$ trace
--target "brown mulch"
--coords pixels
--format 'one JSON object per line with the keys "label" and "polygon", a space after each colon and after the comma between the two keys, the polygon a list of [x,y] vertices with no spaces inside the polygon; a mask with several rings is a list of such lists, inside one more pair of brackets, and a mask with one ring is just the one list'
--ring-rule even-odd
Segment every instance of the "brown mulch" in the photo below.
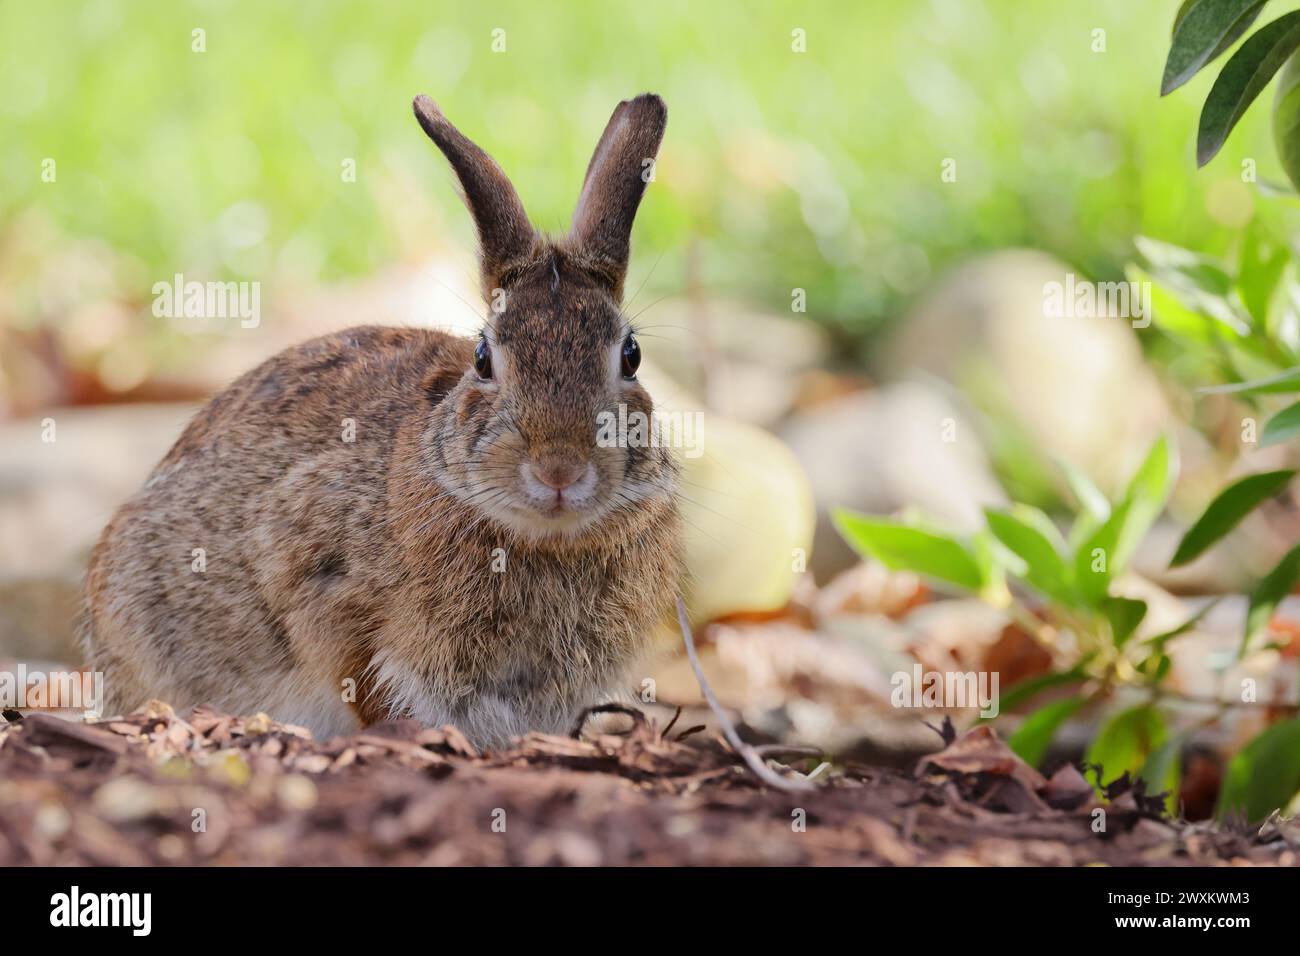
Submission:
{"label": "brown mulch", "polygon": [[[793,794],[761,786],[720,741],[698,734],[682,740],[642,719],[625,735],[604,734],[588,740],[529,734],[508,751],[480,755],[453,727],[434,731],[403,721],[323,742],[261,716],[238,718],[201,707],[183,717],[156,703],[127,717],[82,725],[39,714],[0,723],[0,864],[197,864],[286,865],[319,864],[703,864],[1084,865],[1297,863],[1296,834],[1285,829],[1212,826],[1161,819],[1159,801],[1120,780],[1099,800],[1077,771],[1067,766],[1048,780],[1021,762],[986,727],[970,731],[908,773],[850,765],[824,766],[811,775],[817,789]],[[783,775],[814,771],[820,759],[768,754]],[[1095,832],[1098,808],[1105,810],[1105,832]]]}

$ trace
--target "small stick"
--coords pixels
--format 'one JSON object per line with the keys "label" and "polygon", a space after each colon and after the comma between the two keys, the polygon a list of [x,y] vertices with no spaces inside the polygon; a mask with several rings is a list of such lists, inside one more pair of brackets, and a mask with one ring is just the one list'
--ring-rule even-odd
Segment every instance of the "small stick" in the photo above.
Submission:
{"label": "small stick", "polygon": [[760,780],[775,788],[792,792],[814,791],[816,787],[804,779],[790,779],[780,776],[767,766],[753,748],[743,742],[713,692],[699,663],[693,638],[683,601],[679,596],[677,602],[678,621],[685,643],[689,659],[702,692],[721,725],[724,736],[733,749]]}
{"label": "small stick", "polygon": [[667,725],[663,730],[660,735],[661,738],[666,738],[673,728],[682,714],[683,708],[682,706],[678,706],[673,716]]}

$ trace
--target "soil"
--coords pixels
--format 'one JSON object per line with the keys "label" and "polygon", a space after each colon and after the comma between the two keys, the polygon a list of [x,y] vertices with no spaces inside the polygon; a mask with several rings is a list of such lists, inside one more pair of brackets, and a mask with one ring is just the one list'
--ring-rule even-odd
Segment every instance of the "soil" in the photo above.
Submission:
{"label": "soil", "polygon": [[1179,822],[1162,816],[1163,801],[1117,780],[1101,798],[1072,766],[1046,779],[1020,761],[985,727],[957,736],[946,726],[944,748],[910,771],[833,763],[788,750],[765,752],[770,766],[796,785],[811,781],[810,790],[790,792],[762,785],[720,739],[639,717],[628,732],[581,739],[530,734],[507,751],[480,754],[453,728],[425,729],[403,721],[323,742],[260,715],[242,718],[199,707],[184,717],[158,702],[130,716],[90,724],[9,712],[0,730],[0,864],[176,865],[431,864],[1060,865],[1297,864],[1296,834],[1278,828]]}

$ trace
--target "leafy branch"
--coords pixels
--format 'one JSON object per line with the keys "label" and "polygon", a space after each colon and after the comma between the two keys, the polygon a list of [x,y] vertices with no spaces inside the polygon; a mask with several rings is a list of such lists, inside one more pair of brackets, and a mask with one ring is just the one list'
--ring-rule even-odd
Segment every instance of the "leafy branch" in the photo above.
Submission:
{"label": "leafy branch", "polygon": [[[1202,107],[1197,134],[1197,162],[1200,167],[1212,160],[1249,107],[1279,71],[1283,71],[1274,106],[1274,137],[1281,160],[1294,185],[1300,186],[1300,99],[1293,95],[1300,80],[1296,51],[1300,48],[1300,10],[1284,15],[1260,28],[1243,42],[1220,71]],[[1185,0],[1176,14],[1161,86],[1161,96],[1176,90],[1241,39],[1260,16],[1267,0]]]}
{"label": "leafy branch", "polygon": [[[1052,653],[1057,669],[1008,690],[1001,702],[1003,712],[1050,689],[1070,691],[1028,714],[1007,742],[1026,762],[1041,763],[1060,727],[1078,712],[1126,687],[1146,691],[1146,701],[1110,715],[1102,724],[1085,758],[1117,775],[1126,771],[1145,780],[1154,788],[1176,794],[1181,752],[1195,727],[1181,733],[1171,730],[1163,705],[1175,700],[1213,706],[1218,716],[1233,706],[1252,706],[1244,701],[1190,698],[1164,685],[1170,670],[1169,644],[1194,629],[1209,606],[1174,629],[1138,638],[1148,610],[1146,602],[1115,593],[1115,582],[1164,508],[1178,470],[1177,457],[1167,437],[1156,441],[1118,499],[1109,501],[1079,473],[1069,475],[1081,507],[1065,535],[1043,511],[1024,504],[985,511],[986,527],[965,538],[938,530],[915,519],[895,520],[840,510],[833,516],[840,533],[855,549],[894,570],[915,572],[950,588],[973,594],[1000,608]],[[1280,471],[1248,476],[1223,490],[1185,534],[1175,554],[1174,564],[1190,562],[1230,532],[1252,509],[1284,488],[1295,472]],[[1239,652],[1244,655],[1282,597],[1300,580],[1300,547],[1268,576],[1253,593]],[[1240,787],[1225,791],[1222,813],[1244,805],[1253,812],[1266,799],[1250,786],[1248,774]],[[1250,760],[1265,749],[1245,749],[1233,761]],[[1300,774],[1299,750],[1289,758]]]}

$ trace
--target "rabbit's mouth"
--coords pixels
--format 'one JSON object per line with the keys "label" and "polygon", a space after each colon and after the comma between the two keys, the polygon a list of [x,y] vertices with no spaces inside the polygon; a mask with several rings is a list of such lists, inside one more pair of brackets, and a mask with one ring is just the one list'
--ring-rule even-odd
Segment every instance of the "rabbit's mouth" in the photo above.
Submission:
{"label": "rabbit's mouth", "polygon": [[537,540],[548,540],[571,537],[582,534],[598,522],[605,510],[595,504],[580,506],[561,500],[546,502],[515,502],[496,511],[495,517],[504,524],[527,537]]}
{"label": "rabbit's mouth", "polygon": [[590,521],[597,506],[596,491],[599,481],[595,466],[590,462],[575,462],[564,468],[549,467],[534,461],[524,461],[519,466],[519,487],[525,508],[532,517],[540,519],[549,531],[571,530]]}
{"label": "rabbit's mouth", "polygon": [[566,463],[562,466],[526,461],[519,465],[520,484],[525,498],[530,506],[544,515],[554,517],[569,512],[580,512],[589,510],[594,501],[598,478],[595,466],[590,461]]}
{"label": "rabbit's mouth", "polygon": [[480,504],[500,522],[527,536],[539,539],[570,536],[584,531],[599,520],[607,509],[599,494],[600,479],[594,463],[582,462],[564,472],[538,467],[532,462],[524,461],[517,467],[517,479],[500,500]]}

